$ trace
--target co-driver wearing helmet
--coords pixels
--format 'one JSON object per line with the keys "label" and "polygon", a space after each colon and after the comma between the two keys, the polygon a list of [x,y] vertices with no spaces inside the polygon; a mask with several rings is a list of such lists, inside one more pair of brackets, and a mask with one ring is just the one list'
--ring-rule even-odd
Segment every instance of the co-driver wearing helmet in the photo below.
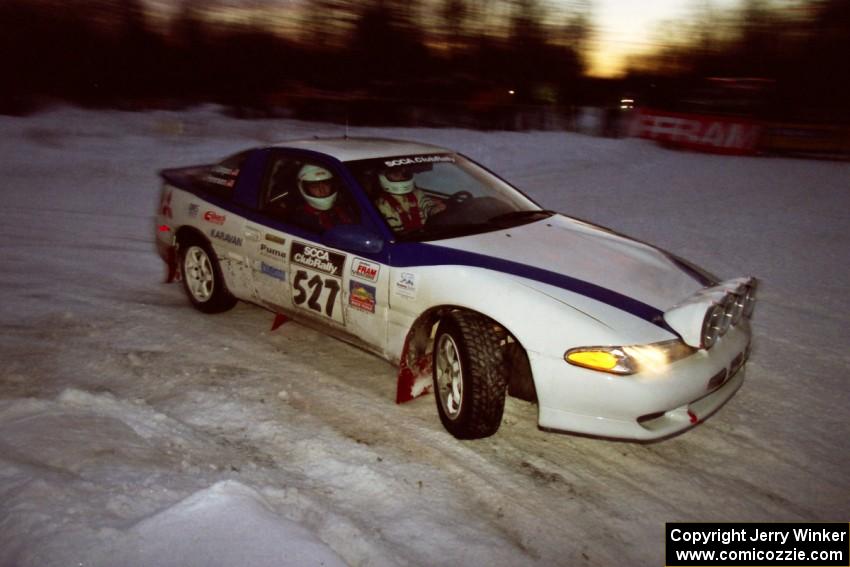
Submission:
{"label": "co-driver wearing helmet", "polygon": [[393,231],[398,232],[413,230],[422,227],[430,216],[446,209],[445,204],[431,199],[421,190],[415,187],[412,171],[404,168],[389,168],[378,174],[378,178],[383,191],[382,195],[376,200],[376,205]]}
{"label": "co-driver wearing helmet", "polygon": [[305,201],[303,209],[307,217],[313,220],[321,229],[327,229],[339,224],[348,224],[354,222],[349,213],[337,203],[338,195],[333,174],[325,168],[311,164],[305,164],[298,172],[298,188]]}

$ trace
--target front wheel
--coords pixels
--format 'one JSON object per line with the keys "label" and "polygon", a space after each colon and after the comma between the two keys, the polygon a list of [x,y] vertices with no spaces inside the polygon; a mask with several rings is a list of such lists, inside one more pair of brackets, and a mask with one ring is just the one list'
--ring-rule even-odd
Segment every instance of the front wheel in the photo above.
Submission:
{"label": "front wheel", "polygon": [[460,439],[473,439],[486,437],[495,433],[500,425],[504,409],[507,384],[506,368],[499,340],[493,328],[493,323],[484,317],[473,313],[453,312],[441,320],[435,340],[433,358],[433,378],[437,407],[442,424],[451,434]]}
{"label": "front wheel", "polygon": [[205,313],[217,313],[229,310],[236,304],[237,300],[226,288],[220,267],[216,258],[210,247],[207,243],[192,240],[180,246],[180,268],[184,288],[190,301],[195,308]]}

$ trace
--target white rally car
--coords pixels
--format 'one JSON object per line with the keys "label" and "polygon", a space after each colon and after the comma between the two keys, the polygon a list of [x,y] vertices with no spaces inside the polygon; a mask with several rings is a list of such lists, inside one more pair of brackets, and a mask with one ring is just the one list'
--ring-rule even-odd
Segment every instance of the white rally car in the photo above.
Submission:
{"label": "white rally car", "polygon": [[751,341],[750,323],[757,281],[747,277],[721,281],[674,255],[595,225],[545,210],[500,178],[462,155],[440,147],[404,141],[341,138],[301,141],[251,149],[214,164],[166,170],[156,224],[157,249],[169,268],[169,281],[181,278],[191,304],[207,314],[228,310],[240,299],[276,312],[275,326],[291,318],[380,355],[399,366],[396,400],[401,403],[433,388],[441,423],[457,438],[480,438],[497,432],[507,394],[538,403],[540,427],[617,438],[656,439],[684,430],[713,413],[740,388]]}

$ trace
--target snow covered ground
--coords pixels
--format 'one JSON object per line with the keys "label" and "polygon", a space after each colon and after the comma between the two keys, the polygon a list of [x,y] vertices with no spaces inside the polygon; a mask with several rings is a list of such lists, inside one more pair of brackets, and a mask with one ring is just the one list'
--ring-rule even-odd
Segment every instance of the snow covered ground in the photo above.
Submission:
{"label": "snow covered ground", "polygon": [[502,429],[491,439],[460,443],[441,429],[432,395],[395,406],[395,368],[370,355],[292,323],[270,333],[272,314],[249,304],[215,317],[192,311],[179,286],[162,284],[164,269],[153,248],[152,215],[158,199],[157,169],[210,161],[251,145],[297,137],[343,134],[343,127],[282,120],[236,121],[207,108],[186,112],[95,112],[64,108],[25,118],[0,117],[0,160],[3,206],[0,210],[0,566],[461,565],[662,565],[664,521],[850,521],[850,339],[850,230],[850,163],[791,159],[726,157],[668,151],[642,140],[611,140],[558,132],[514,133],[424,129],[352,129],[351,134],[409,138],[456,147],[513,181],[545,206],[596,222],[679,253],[724,278],[752,274],[763,280],[755,322],[756,343],[743,389],[714,417],[684,435],[655,444],[636,444],[540,432],[534,405],[509,399]]}

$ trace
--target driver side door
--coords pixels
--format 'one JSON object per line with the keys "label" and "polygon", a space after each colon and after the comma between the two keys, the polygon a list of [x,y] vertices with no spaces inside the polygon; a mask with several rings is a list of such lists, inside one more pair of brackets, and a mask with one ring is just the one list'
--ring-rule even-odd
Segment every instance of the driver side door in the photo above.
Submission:
{"label": "driver side door", "polygon": [[281,149],[273,151],[268,160],[261,190],[259,210],[261,222],[250,226],[258,232],[254,245],[254,292],[258,302],[278,312],[290,312],[335,330],[357,342],[380,348],[386,339],[389,271],[373,258],[329,244],[325,238],[327,230],[305,216],[305,200],[298,184],[298,173],[305,165],[318,165],[332,172],[338,183],[337,205],[345,208],[344,217],[353,228],[368,225],[353,193],[354,189],[341,182],[344,177],[337,164],[321,161],[314,157]]}

